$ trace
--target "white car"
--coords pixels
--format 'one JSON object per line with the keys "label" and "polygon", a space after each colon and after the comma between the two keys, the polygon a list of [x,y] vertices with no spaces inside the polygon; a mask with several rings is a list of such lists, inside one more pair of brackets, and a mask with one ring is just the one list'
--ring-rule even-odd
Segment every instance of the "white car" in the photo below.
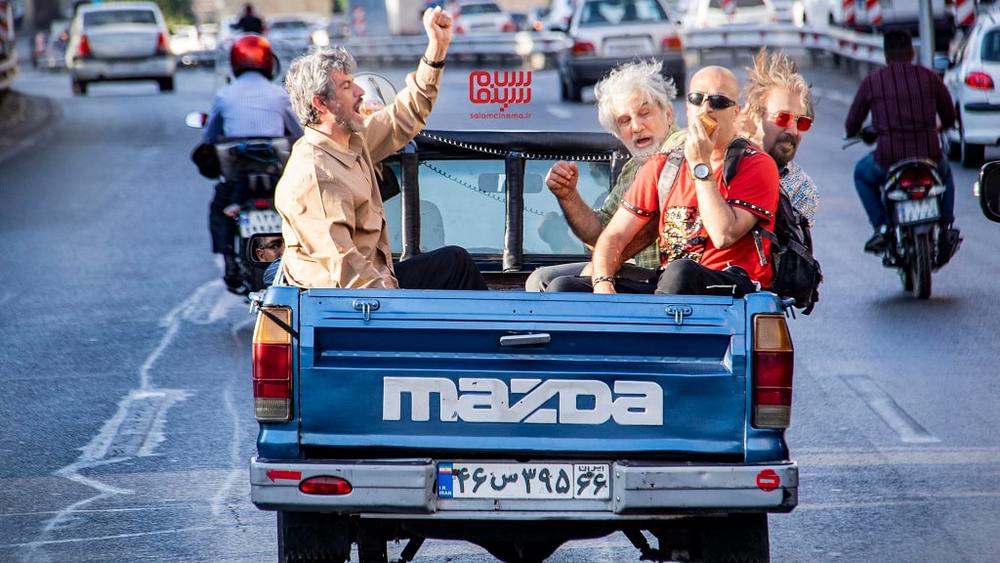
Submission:
{"label": "white car", "polygon": [[80,6],[70,27],[70,37],[66,52],[66,63],[71,75],[73,92],[80,95],[86,94],[89,83],[104,81],[139,80],[156,80],[161,92],[174,90],[175,58],[170,52],[167,26],[159,7],[153,2],[110,2]]}
{"label": "white car", "polygon": [[268,18],[266,35],[273,44],[283,45],[294,51],[304,51],[313,45],[313,32],[322,27],[318,18],[312,16],[288,14],[286,15],[278,15]]}
{"label": "white car", "polygon": [[175,55],[183,55],[192,52],[201,50],[202,47],[196,27],[192,25],[177,25],[173,27],[170,39],[170,50]]}
{"label": "white car", "polygon": [[690,0],[685,18],[685,27],[692,28],[713,28],[733,25],[764,26],[773,24],[777,22],[777,14],[771,0],[732,0],[728,14],[721,0]]}
{"label": "white car", "polygon": [[473,1],[460,2],[458,16],[456,20],[456,27],[465,33],[481,33],[512,32],[516,30],[516,26],[509,15],[503,11],[497,3],[487,0],[477,0]]}
{"label": "white car", "polygon": [[956,127],[942,134],[943,146],[949,157],[961,159],[964,166],[977,167],[984,161],[985,147],[1000,144],[1000,45],[1000,11],[982,12],[960,45],[944,76],[944,80],[954,102],[957,115]]}

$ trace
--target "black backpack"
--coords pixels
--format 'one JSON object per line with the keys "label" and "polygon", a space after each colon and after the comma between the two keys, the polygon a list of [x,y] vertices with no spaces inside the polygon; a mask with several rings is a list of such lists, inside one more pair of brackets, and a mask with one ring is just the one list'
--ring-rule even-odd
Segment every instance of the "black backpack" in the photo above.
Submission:
{"label": "black backpack", "polygon": [[[782,297],[795,299],[794,306],[802,310],[803,314],[810,314],[819,298],[818,288],[823,278],[819,262],[813,257],[811,231],[808,219],[794,207],[783,191],[779,189],[779,199],[773,233],[759,227],[752,230],[761,257],[762,265],[767,265],[767,259],[763,252],[761,238],[767,238],[771,243],[771,261],[774,273],[771,290]],[[738,137],[729,144],[724,163],[724,180],[728,185],[736,174],[742,157],[757,152],[746,139]],[[661,210],[667,198],[670,188],[683,161],[683,148],[671,152],[659,179],[658,187]]]}

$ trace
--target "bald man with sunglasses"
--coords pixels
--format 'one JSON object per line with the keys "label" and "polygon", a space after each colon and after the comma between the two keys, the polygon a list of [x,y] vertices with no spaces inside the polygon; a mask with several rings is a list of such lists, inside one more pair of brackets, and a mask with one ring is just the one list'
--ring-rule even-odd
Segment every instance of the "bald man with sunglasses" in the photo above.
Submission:
{"label": "bald man with sunglasses", "polygon": [[[773,274],[770,264],[770,243],[766,237],[755,237],[752,232],[756,226],[772,232],[778,200],[779,181],[777,168],[773,159],[757,147],[746,145],[735,176],[727,183],[723,171],[726,155],[738,134],[741,108],[736,101],[740,90],[736,77],[727,68],[711,66],[700,70],[691,79],[686,100],[688,131],[682,160],[668,192],[657,188],[670,156],[663,154],[654,155],[639,171],[634,182],[595,245],[591,278],[562,276],[550,282],[549,291],[592,291],[596,293],[641,293],[722,295],[739,297],[770,285]],[[644,282],[615,277],[626,256],[624,252],[636,238],[646,233],[658,234],[662,268],[656,277]],[[656,230],[645,228],[653,220],[658,221]]]}

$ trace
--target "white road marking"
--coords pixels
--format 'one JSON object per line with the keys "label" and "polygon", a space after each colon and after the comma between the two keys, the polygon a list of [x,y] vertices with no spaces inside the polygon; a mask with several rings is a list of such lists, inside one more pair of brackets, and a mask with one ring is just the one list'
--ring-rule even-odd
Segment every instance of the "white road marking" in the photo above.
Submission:
{"label": "white road marking", "polygon": [[[152,381],[151,371],[163,354],[175,340],[183,323],[210,324],[224,317],[232,306],[232,295],[224,290],[221,281],[215,280],[202,285],[164,316],[159,323],[165,330],[160,340],[138,370],[138,386],[122,398],[114,415],[104,422],[97,434],[82,449],[80,457],[72,463],[55,471],[55,475],[94,489],[98,494],[72,504],[58,511],[46,523],[36,541],[9,546],[29,548],[25,561],[48,561],[47,555],[36,550],[41,546],[76,541],[91,541],[95,539],[51,540],[47,536],[54,531],[72,523],[72,516],[79,508],[115,495],[133,494],[130,490],[119,488],[85,476],[81,472],[88,469],[133,458],[153,455],[158,444],[165,440],[164,428],[169,407],[191,395],[187,390],[156,388]],[[140,533],[96,538],[107,539],[148,535]],[[219,304],[229,300],[227,305]]]}
{"label": "white road marking", "polygon": [[6,544],[0,544],[0,548],[37,547],[45,545],[100,541],[156,535],[182,533],[193,531],[210,530],[217,529],[217,527],[211,526],[202,526],[200,527],[194,527],[133,533],[77,538],[71,538],[56,540],[48,540],[22,543]]}
{"label": "white road marking", "polygon": [[[231,385],[225,389],[223,396],[224,407],[227,414],[232,421],[232,432],[230,440],[230,461],[233,467],[237,467],[239,460],[239,445],[240,431],[239,416],[233,404],[231,393],[232,389]],[[230,490],[237,480],[246,473],[246,469],[233,469],[229,473],[225,481],[214,496],[211,502],[211,510],[213,515],[219,515],[223,508],[223,504],[227,499]]]}
{"label": "white road marking", "polygon": [[1000,448],[936,448],[910,447],[904,450],[891,449],[874,451],[868,450],[844,450],[792,449],[792,459],[799,461],[803,470],[820,467],[832,467],[904,465],[1000,465]]}
{"label": "white road marking", "polygon": [[873,380],[868,375],[853,375],[844,377],[846,382],[893,431],[897,433],[902,441],[908,443],[933,443],[941,441],[932,435],[910,415],[886,392]]}
{"label": "white road marking", "polygon": [[572,119],[572,112],[567,109],[552,105],[547,105],[546,110],[552,115],[558,118],[563,119]]}

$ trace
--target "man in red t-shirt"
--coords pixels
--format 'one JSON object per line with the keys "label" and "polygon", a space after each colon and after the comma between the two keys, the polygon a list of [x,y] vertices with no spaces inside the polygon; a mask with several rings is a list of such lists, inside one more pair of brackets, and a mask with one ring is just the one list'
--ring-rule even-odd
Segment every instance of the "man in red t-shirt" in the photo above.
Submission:
{"label": "man in red t-shirt", "polygon": [[[737,129],[739,83],[729,69],[708,66],[692,76],[687,97],[688,136],[684,149],[684,160],[661,209],[657,184],[667,159],[665,153],[652,157],[639,172],[617,211],[597,241],[592,258],[593,277],[561,277],[550,283],[548,291],[583,291],[591,289],[596,293],[615,293],[708,294],[740,296],[771,285],[770,243],[767,238],[753,234],[754,226],[771,231],[778,203],[779,177],[775,161],[763,151],[752,146],[747,148],[730,183],[724,182],[723,171],[727,148],[736,137]],[[645,283],[616,278],[615,273],[628,257],[622,252],[632,240],[650,230],[643,228],[654,218],[658,219],[659,247],[664,268],[658,278]],[[711,134],[706,123],[715,125]]]}

